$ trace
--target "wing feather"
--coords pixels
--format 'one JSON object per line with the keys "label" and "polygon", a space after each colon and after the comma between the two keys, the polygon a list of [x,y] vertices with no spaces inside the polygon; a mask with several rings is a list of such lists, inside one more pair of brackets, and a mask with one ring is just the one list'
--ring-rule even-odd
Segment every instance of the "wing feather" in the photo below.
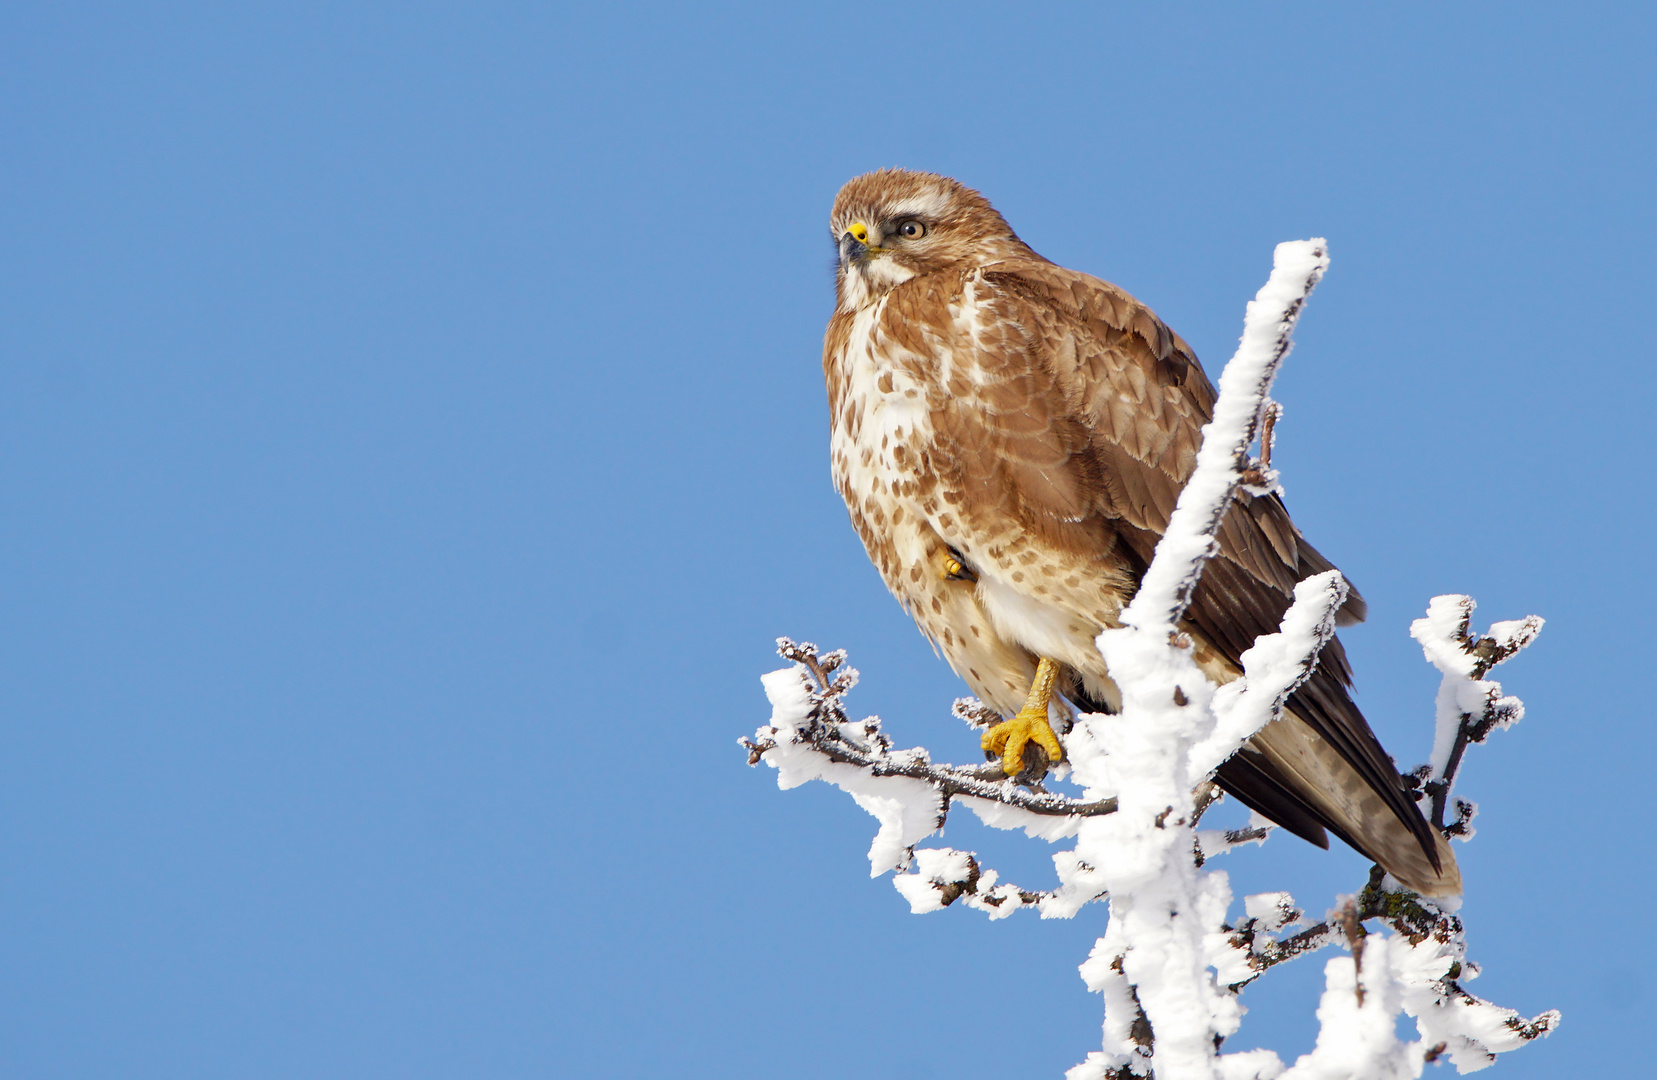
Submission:
{"label": "wing feather", "polygon": [[[982,272],[990,294],[983,299],[998,325],[1021,330],[1022,340],[1001,339],[1002,349],[1027,355],[996,357],[1020,373],[986,395],[1002,426],[1016,408],[1030,408],[1031,421],[1004,429],[1017,461],[1002,477],[1017,486],[1025,512],[1066,517],[1091,509],[1110,517],[1121,550],[1130,551],[1141,567],[1148,563],[1195,462],[1202,426],[1211,419],[1216,392],[1187,344],[1128,294],[1105,282],[1037,260],[998,264]],[[1330,564],[1301,538],[1279,498],[1241,493],[1218,533],[1220,555],[1207,565],[1186,619],[1234,668],[1257,637],[1276,632],[1298,581]],[[1290,700],[1289,710],[1346,763],[1367,788],[1408,831],[1436,870],[1441,845],[1402,787],[1396,769],[1347,692],[1352,675],[1341,646],[1332,640],[1311,679]],[[1384,846],[1359,822],[1338,820],[1328,800],[1300,787],[1309,780],[1253,751],[1219,776],[1242,799],[1315,843],[1325,827],[1374,858]],[[1342,612],[1347,622],[1361,620],[1366,605],[1354,589]],[[1053,416],[1048,401],[1071,402],[1074,418]],[[1019,439],[1045,441],[1049,453],[1039,456]],[[1068,484],[1054,470],[1074,478]]]}

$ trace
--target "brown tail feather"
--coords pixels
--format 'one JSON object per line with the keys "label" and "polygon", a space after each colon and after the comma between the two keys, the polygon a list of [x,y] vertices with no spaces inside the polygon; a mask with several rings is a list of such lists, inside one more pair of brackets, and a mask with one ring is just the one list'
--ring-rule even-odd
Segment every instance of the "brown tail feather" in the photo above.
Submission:
{"label": "brown tail feather", "polygon": [[[1319,822],[1361,853],[1375,861],[1407,887],[1426,896],[1453,896],[1461,893],[1461,880],[1455,857],[1447,842],[1421,818],[1413,806],[1408,809],[1414,821],[1402,820],[1393,799],[1385,798],[1343,755],[1300,717],[1288,712],[1254,737],[1252,744],[1300,799],[1311,806]],[[1418,833],[1427,833],[1429,848]],[[1426,829],[1415,828],[1416,821]]]}
{"label": "brown tail feather", "polygon": [[1221,765],[1216,772],[1216,780],[1223,789],[1250,808],[1303,839],[1325,850],[1329,849],[1329,841],[1317,810],[1296,794],[1291,782],[1279,772],[1263,754],[1248,746]]}

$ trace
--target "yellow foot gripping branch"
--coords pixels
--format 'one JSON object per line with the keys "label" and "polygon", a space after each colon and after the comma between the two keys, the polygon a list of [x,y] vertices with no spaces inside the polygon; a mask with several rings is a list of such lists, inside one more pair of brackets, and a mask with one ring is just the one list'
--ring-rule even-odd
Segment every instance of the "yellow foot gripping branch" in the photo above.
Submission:
{"label": "yellow foot gripping branch", "polygon": [[1003,772],[1010,777],[1016,775],[1024,769],[1024,750],[1032,740],[1045,751],[1050,763],[1057,763],[1063,759],[1063,750],[1048,721],[1048,708],[1057,672],[1057,663],[1043,657],[1038,664],[1036,675],[1023,708],[1013,717],[989,728],[982,736],[981,744],[988,758],[1001,757]]}

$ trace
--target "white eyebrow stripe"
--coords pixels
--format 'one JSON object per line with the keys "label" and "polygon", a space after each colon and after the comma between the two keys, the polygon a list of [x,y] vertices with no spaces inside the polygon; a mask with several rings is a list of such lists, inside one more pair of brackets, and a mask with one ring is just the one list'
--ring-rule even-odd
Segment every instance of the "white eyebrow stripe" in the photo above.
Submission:
{"label": "white eyebrow stripe", "polygon": [[919,196],[912,196],[893,204],[890,211],[892,217],[897,218],[911,217],[934,218],[941,216],[948,209],[949,201],[947,195],[941,192],[930,192]]}

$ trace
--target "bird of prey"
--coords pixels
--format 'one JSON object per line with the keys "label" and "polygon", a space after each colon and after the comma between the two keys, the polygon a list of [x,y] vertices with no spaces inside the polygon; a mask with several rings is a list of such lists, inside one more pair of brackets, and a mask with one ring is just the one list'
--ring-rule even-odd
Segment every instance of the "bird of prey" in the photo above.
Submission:
{"label": "bird of prey", "polygon": [[[1030,742],[1056,763],[1064,751],[1052,727],[1080,712],[1116,712],[1121,699],[1094,641],[1130,601],[1193,466],[1217,393],[1187,344],[1131,295],[1105,281],[1060,267],[1031,250],[981,194],[942,175],[890,169],[859,176],[842,187],[831,210],[831,231],[838,251],[837,306],[827,328],[823,361],[831,417],[833,478],[872,561],[923,632],[982,701],[1006,718],[983,735],[983,749],[1011,775],[1023,772]],[[1333,639],[1285,712],[1217,771],[1218,785],[1255,811],[1322,848],[1331,832],[1422,895],[1459,894],[1460,876],[1448,845],[1421,813],[1349,693],[1351,672],[1341,644]],[[1300,536],[1278,496],[1238,493],[1183,624],[1204,674],[1219,684],[1239,677],[1241,655],[1259,635],[1276,632],[1297,582],[1332,565]],[[1340,613],[1343,625],[1363,619],[1365,601],[1353,590]]]}

